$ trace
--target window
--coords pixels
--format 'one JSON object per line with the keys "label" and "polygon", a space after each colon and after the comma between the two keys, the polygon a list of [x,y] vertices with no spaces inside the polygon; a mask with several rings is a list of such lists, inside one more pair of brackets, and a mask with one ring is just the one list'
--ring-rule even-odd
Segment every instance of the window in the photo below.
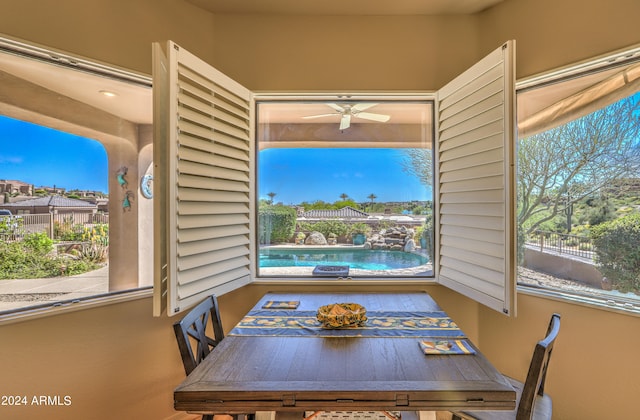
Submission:
{"label": "window", "polygon": [[433,102],[382,101],[369,98],[365,100],[257,102],[257,196],[258,219],[257,274],[262,277],[369,278],[385,277],[402,278],[433,276]]}
{"label": "window", "polygon": [[[318,154],[333,146],[343,152],[372,153],[364,148],[393,149],[407,139],[385,137],[389,145],[375,144],[376,133],[381,132],[392,109],[384,111],[383,105],[409,106],[401,98],[330,95],[294,98],[296,110],[318,105],[320,111],[299,115],[299,119],[335,118],[334,112],[340,112],[338,129],[344,138],[359,132],[349,143],[361,142],[361,148],[345,147],[336,134],[335,124],[309,124],[311,133],[298,132],[290,126],[291,118],[270,121],[269,101],[284,101],[285,94],[258,95],[261,117],[254,119],[256,95],[173,42],[154,44],[154,161],[156,170],[154,206],[155,230],[154,315],[176,314],[212,294],[223,294],[254,281],[259,271],[255,247],[278,240],[290,240],[292,209],[275,202],[278,179],[274,185],[255,165],[262,161],[267,166],[277,158],[298,150],[287,145],[310,143]],[[436,124],[434,170],[436,204],[433,209],[435,234],[433,265],[436,280],[498,311],[511,315],[515,309],[514,241],[513,154],[515,139],[515,117],[514,42],[508,41],[432,95]],[[320,265],[320,271],[333,277],[343,264]],[[377,123],[355,130],[357,120],[365,115]],[[424,150],[429,141],[421,138],[419,143],[406,149]],[[358,210],[341,207],[338,211],[359,215]],[[328,229],[321,241],[338,233]],[[350,198],[346,190],[339,196],[343,202]],[[423,125],[417,125],[419,131],[428,134]],[[294,132],[294,138],[288,138],[287,129]],[[372,126],[376,132],[363,135]],[[284,131],[272,136],[271,129]],[[256,135],[262,139],[257,148]]]}
{"label": "window", "polygon": [[640,167],[640,58],[637,49],[520,83],[518,94],[518,194],[519,258],[518,283],[528,289],[558,292],[569,298],[637,312],[640,306]]}
{"label": "window", "polygon": [[0,207],[6,215],[0,214],[0,312],[7,316],[20,311],[41,309],[150,286],[152,282],[151,241],[138,241],[139,237],[149,238],[153,224],[151,196],[144,193],[151,176],[151,90],[148,78],[6,39],[0,39],[0,110],[0,123],[4,134],[0,142],[0,190],[3,194]]}

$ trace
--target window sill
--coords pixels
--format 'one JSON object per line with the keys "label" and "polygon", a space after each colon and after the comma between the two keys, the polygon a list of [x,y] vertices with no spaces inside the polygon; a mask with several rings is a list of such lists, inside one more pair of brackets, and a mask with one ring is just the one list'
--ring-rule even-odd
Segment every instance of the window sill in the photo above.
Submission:
{"label": "window sill", "polygon": [[0,313],[0,325],[5,325],[18,322],[26,321],[93,308],[151,297],[153,293],[152,287],[147,287],[138,289],[119,291],[78,300],[73,300],[54,302],[50,305],[43,305],[21,308]]}
{"label": "window sill", "polygon": [[524,294],[552,300],[583,306],[595,309],[618,313],[625,315],[640,317],[640,300],[634,304],[621,300],[617,300],[604,294],[600,296],[586,296],[573,293],[546,289],[538,288],[522,285],[517,285],[517,292]]}
{"label": "window sill", "polygon": [[292,277],[259,277],[252,282],[256,284],[289,285],[294,284],[298,285],[321,286],[329,285],[334,286],[345,286],[356,285],[360,286],[373,285],[387,285],[391,286],[398,285],[412,285],[428,283],[431,284],[437,284],[434,277],[408,278],[353,278],[349,277],[343,278],[326,278]]}

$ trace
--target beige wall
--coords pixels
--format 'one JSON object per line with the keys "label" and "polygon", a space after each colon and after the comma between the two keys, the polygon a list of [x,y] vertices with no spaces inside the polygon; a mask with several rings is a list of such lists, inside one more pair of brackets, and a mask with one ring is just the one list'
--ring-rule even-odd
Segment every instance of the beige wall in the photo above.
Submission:
{"label": "beige wall", "polygon": [[[557,312],[562,315],[560,336],[554,349],[546,390],[554,397],[554,419],[603,419],[624,416],[637,411],[633,402],[640,391],[640,365],[635,358],[640,344],[640,318],[592,309],[584,306],[530,296],[520,293],[518,299],[518,317],[512,320],[481,307],[479,313],[480,345],[484,353],[505,373],[524,381],[529,358],[534,345],[544,331],[552,313]],[[509,0],[482,14],[480,19],[482,51],[490,51],[495,43],[505,39],[517,39],[517,77],[522,78],[585,60],[630,46],[640,44],[640,33],[637,29],[637,18],[640,14],[640,2],[632,0],[593,1],[575,0]]]}
{"label": "beige wall", "polygon": [[[640,15],[640,2],[633,0],[507,0],[497,8],[474,18],[376,17],[315,18],[240,16],[212,16],[180,0],[1,0],[0,32],[8,35],[138,71],[150,73],[151,41],[172,39],[254,90],[416,90],[437,88],[506,39],[515,38],[518,43],[518,76],[524,76],[640,42],[640,32],[632,19]],[[96,419],[161,419],[174,417],[171,392],[183,376],[170,319],[152,319],[150,298],[14,324],[0,326],[0,395],[71,395],[71,407],[0,407],[0,418],[31,419],[40,414],[53,419],[85,418]],[[635,411],[640,365],[636,359],[639,343],[639,318],[591,309],[586,307],[519,294],[519,317],[510,320],[437,285],[427,288],[502,371],[523,379],[534,341],[543,334],[552,311],[562,313],[562,327],[550,371],[548,390],[554,396],[554,419],[601,419]],[[271,286],[249,286],[220,298],[226,329]]]}
{"label": "beige wall", "polygon": [[169,318],[151,318],[151,298],[139,300],[54,316],[29,322],[0,326],[0,370],[2,377],[0,384],[0,395],[25,395],[30,404],[34,396],[71,396],[70,406],[0,406],[0,419],[32,419],[36,418],[59,419],[166,419],[173,413],[171,389],[185,376]]}
{"label": "beige wall", "polygon": [[592,309],[584,306],[519,294],[518,300],[518,318],[508,319],[492,311],[481,308],[479,312],[480,336],[480,346],[484,354],[503,372],[521,380],[525,379],[528,365],[535,343],[544,334],[552,313],[556,312],[562,315],[560,334],[554,348],[545,391],[553,396],[554,420],[626,418],[629,414],[633,418],[637,412],[637,397],[640,393],[640,364],[637,359],[640,342],[640,317]]}
{"label": "beige wall", "polygon": [[213,16],[182,0],[22,0],[18,1],[0,0],[0,33],[71,53],[151,75],[151,42],[171,39],[204,59],[212,59]]}
{"label": "beige wall", "polygon": [[215,17],[215,65],[223,72],[232,76],[252,90],[328,90],[332,91],[385,90],[431,90],[441,87],[478,58],[477,17],[454,17],[438,18],[422,16],[316,17],[278,17],[225,15]]}
{"label": "beige wall", "polygon": [[637,29],[637,17],[640,13],[640,3],[636,0],[507,0],[481,15],[479,36],[484,54],[493,49],[495,44],[505,39],[517,39],[517,77],[521,78],[577,62],[585,60],[636,44],[640,43],[640,33]]}

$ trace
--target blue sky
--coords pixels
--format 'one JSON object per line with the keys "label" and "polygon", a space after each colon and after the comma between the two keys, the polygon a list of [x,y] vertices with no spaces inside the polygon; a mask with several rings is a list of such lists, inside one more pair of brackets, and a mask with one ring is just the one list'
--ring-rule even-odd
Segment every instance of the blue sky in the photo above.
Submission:
{"label": "blue sky", "polygon": [[[413,176],[402,170],[402,151],[395,149],[266,149],[259,153],[259,178],[260,198],[267,198],[266,194],[270,192],[276,193],[274,201],[286,204],[297,204],[303,201],[313,202],[319,200],[330,202],[338,201],[343,193],[358,202],[371,201],[366,197],[373,193],[377,195],[376,202],[396,201],[431,200],[430,192]],[[0,179],[17,180],[39,186],[60,187],[69,190],[94,190],[108,193],[108,167],[106,151],[99,142],[40,126],[0,116]]]}
{"label": "blue sky", "polygon": [[5,117],[0,116],[0,179],[17,180],[32,184],[36,187],[44,186],[65,188],[67,190],[93,190],[108,193],[108,167],[106,150],[99,142],[40,126]]}
{"label": "blue sky", "polygon": [[375,202],[425,200],[431,200],[431,193],[419,181],[417,177],[410,175],[402,170],[403,153],[397,149],[285,149],[276,148],[262,150],[259,154],[259,196],[268,200],[268,192],[275,192],[274,202],[286,204],[298,204],[303,201],[313,202],[319,200],[332,202],[340,200],[340,195],[344,193],[357,202],[369,202],[368,196],[373,193],[377,196]]}

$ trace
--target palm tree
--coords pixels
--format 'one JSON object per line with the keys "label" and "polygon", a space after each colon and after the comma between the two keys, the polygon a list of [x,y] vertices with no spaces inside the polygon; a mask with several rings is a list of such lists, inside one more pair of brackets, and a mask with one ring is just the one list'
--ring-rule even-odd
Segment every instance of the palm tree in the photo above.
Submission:
{"label": "palm tree", "polygon": [[343,200],[341,201],[346,201],[349,197],[346,193],[342,193],[340,196],[340,198]]}
{"label": "palm tree", "polygon": [[274,204],[273,203],[273,200],[274,198],[277,194],[273,192],[270,192],[266,195],[270,197],[269,204],[270,205]]}
{"label": "palm tree", "polygon": [[369,211],[371,211],[373,206],[374,200],[378,197],[375,194],[371,193],[367,198],[371,200],[371,203]]}

